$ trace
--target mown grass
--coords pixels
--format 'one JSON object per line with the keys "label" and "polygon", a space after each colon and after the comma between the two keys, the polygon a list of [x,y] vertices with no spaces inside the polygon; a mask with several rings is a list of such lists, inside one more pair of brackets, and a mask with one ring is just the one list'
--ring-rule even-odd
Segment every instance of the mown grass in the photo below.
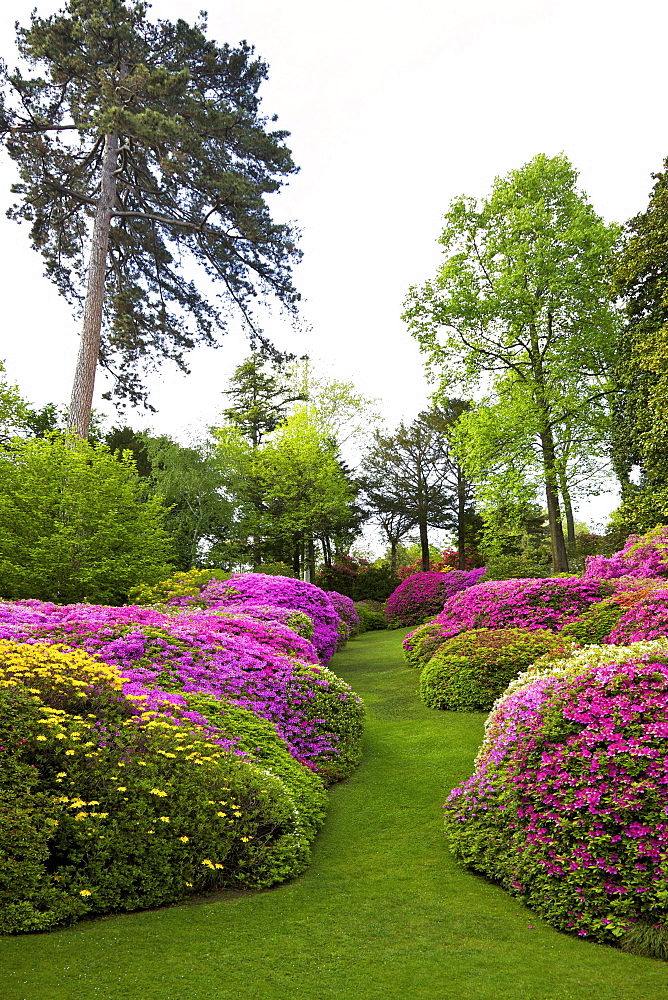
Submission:
{"label": "mown grass", "polygon": [[416,697],[417,672],[404,666],[400,650],[401,631],[362,635],[337,656],[333,666],[364,697],[369,710],[364,762],[353,778],[332,790],[329,820],[316,845],[310,870],[294,883],[260,893],[230,894],[151,912],[103,918],[50,934],[0,939],[0,997],[5,1000],[289,1000],[395,1000],[464,1000],[668,1000],[668,965],[558,934],[495,886],[462,870],[447,853],[442,832],[441,806],[447,790],[468,774],[480,740],[484,715],[438,712],[425,709]]}

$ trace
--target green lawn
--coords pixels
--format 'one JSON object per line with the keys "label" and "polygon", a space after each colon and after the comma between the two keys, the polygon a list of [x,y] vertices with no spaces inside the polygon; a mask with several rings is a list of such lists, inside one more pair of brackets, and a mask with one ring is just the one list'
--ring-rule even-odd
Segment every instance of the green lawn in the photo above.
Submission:
{"label": "green lawn", "polygon": [[0,997],[4,1000],[240,1000],[374,1000],[380,998],[415,1000],[668,1000],[668,965],[558,934],[498,888],[463,871],[447,854],[442,831],[441,807],[447,790],[468,774],[482,734],[483,715],[429,711],[417,700],[417,671],[405,668],[399,647],[403,632],[369,633],[350,643],[331,665],[364,698],[369,711],[364,762],[353,778],[332,790],[328,823],[316,842],[311,869],[298,881],[266,892],[231,894],[156,911],[95,920],[49,934],[0,939]]}

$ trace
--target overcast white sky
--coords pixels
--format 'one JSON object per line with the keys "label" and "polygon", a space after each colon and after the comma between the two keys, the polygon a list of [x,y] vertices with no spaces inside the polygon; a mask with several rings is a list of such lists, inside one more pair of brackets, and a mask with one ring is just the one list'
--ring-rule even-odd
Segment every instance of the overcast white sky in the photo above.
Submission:
{"label": "overcast white sky", "polygon": [[[668,34],[668,5],[658,0],[616,6],[608,0],[411,0],[331,0],[327,4],[304,0],[218,0],[209,10],[209,34],[219,42],[247,39],[270,67],[270,77],[263,89],[265,113],[277,113],[301,171],[274,203],[276,218],[295,220],[302,230],[304,259],[296,274],[307,332],[297,333],[277,318],[268,329],[278,347],[312,355],[332,377],[354,381],[361,391],[380,399],[389,424],[414,416],[426,403],[428,391],[417,346],[407,335],[399,315],[408,287],[433,275],[439,260],[438,238],[446,205],[458,194],[485,195],[495,177],[521,165],[536,154],[565,152],[580,172],[580,182],[605,219],[623,221],[646,206],[652,179],[668,152],[665,45]],[[0,348],[10,378],[34,404],[68,402],[79,333],[68,307],[42,275],[41,258],[29,247],[27,230],[0,216],[0,272],[3,325]],[[158,414],[130,413],[130,423],[181,436],[191,427],[215,421],[227,377],[249,350],[240,332],[232,332],[218,349],[195,352],[189,378],[166,368],[151,397]],[[45,15],[64,6],[51,0],[14,0],[0,12],[0,55],[14,65],[14,21],[27,25],[32,6]],[[194,20],[205,0],[155,0],[151,17]],[[10,204],[13,166],[0,160],[0,208]],[[600,501],[582,513],[596,519],[611,504]]]}

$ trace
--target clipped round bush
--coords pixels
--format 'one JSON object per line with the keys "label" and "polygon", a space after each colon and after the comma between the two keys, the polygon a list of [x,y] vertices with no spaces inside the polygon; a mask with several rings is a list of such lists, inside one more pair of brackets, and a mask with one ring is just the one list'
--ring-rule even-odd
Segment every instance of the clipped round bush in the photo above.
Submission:
{"label": "clipped round bush", "polygon": [[623,645],[644,640],[659,639],[668,635],[668,587],[641,591],[627,595],[616,595],[615,599],[621,606],[622,611],[606,640],[610,644]]}
{"label": "clipped round bush", "polygon": [[176,572],[172,576],[154,585],[142,584],[132,588],[129,593],[130,602],[142,605],[155,605],[179,598],[198,596],[202,588],[212,580],[224,581],[230,578],[231,574],[222,570],[210,570],[193,568],[187,571]]}
{"label": "clipped round bush", "polygon": [[360,623],[360,632],[379,630],[385,630],[387,625],[383,611],[383,605],[379,602],[371,600],[360,601],[355,603],[355,607],[359,617]]}
{"label": "clipped round bush", "polygon": [[335,591],[327,591],[327,594],[340,618],[347,624],[350,638],[359,634],[360,628],[360,619],[359,614],[352,599]]}
{"label": "clipped round bush", "polygon": [[408,634],[402,641],[402,646],[406,660],[411,666],[422,669],[441,646],[448,638],[440,624],[434,621],[430,621],[420,626]]}
{"label": "clipped round bush", "polygon": [[664,861],[668,853],[668,665],[666,658],[632,650],[590,647],[544,672],[529,671],[511,685],[492,712],[473,776],[451,793],[446,804],[446,829],[455,855],[473,869],[498,882],[560,930],[632,949],[641,940],[645,952],[663,958],[668,940],[668,896]]}
{"label": "clipped round bush", "polygon": [[410,576],[400,584],[387,600],[385,607],[385,618],[389,627],[396,628],[424,623],[442,611],[445,601],[455,593],[476,584],[485,571],[485,567],[467,571],[450,570],[421,572]]}
{"label": "clipped round bush", "polygon": [[450,597],[436,620],[443,628],[444,634],[448,636],[478,628],[493,628],[560,629],[576,619],[592,604],[600,600],[602,593],[602,583],[597,580],[584,580],[576,577],[541,579],[513,579],[480,583]]}
{"label": "clipped round bush", "polygon": [[136,698],[129,697],[119,671],[82,653],[46,644],[0,641],[0,805],[0,891],[0,933],[43,930],[92,914],[147,908],[227,886],[264,887],[298,874],[305,866],[310,843],[323,817],[325,796],[322,781],[292,760],[271,726],[236,716],[225,724],[235,733],[236,752],[230,752],[194,726],[179,725],[157,712],[136,714]]}
{"label": "clipped round bush", "polygon": [[488,710],[513,678],[523,671],[538,657],[549,652],[563,651],[563,641],[549,630],[507,629],[478,629],[445,639],[423,669],[420,678],[420,698],[430,708],[458,711]]}

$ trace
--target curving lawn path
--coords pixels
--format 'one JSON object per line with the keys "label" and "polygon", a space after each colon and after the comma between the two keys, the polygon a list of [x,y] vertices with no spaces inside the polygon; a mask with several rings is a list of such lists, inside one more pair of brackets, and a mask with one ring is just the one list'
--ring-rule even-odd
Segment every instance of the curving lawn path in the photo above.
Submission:
{"label": "curving lawn path", "polygon": [[442,833],[441,806],[447,790],[468,774],[480,740],[484,716],[429,711],[416,699],[417,672],[404,667],[399,643],[405,632],[368,633],[349,644],[332,665],[365,700],[369,711],[365,759],[355,777],[332,790],[330,812],[307,874],[293,883],[260,893],[225,893],[214,898],[155,911],[100,919],[48,934],[0,939],[0,997],[4,1000],[328,1000],[464,1000],[668,1000],[668,964],[627,954],[558,934],[493,885],[464,872],[447,854]]}

